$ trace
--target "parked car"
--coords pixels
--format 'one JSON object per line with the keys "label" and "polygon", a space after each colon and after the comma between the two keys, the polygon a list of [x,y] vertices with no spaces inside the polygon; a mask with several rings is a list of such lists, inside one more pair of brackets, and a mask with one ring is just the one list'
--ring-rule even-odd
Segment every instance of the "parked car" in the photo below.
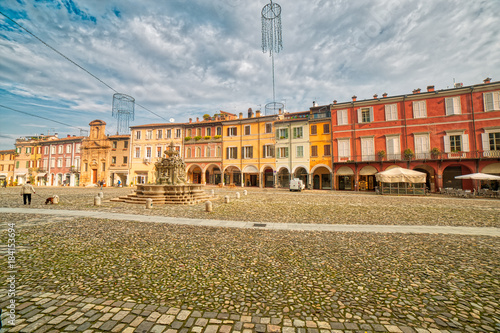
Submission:
{"label": "parked car", "polygon": [[298,179],[299,178],[295,178],[290,181],[290,191],[297,191],[301,192],[305,187],[305,185],[302,180]]}

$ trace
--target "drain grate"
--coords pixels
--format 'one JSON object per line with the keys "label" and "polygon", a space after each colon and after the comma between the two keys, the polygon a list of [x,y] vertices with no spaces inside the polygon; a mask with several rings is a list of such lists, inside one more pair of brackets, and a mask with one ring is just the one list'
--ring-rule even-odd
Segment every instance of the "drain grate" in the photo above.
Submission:
{"label": "drain grate", "polygon": [[254,222],[253,227],[266,227],[267,225],[268,224],[259,223],[255,223]]}

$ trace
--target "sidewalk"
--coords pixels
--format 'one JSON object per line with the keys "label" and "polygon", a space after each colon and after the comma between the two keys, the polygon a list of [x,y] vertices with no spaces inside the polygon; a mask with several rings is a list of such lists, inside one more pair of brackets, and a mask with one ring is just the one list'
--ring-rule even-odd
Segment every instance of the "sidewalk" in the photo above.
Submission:
{"label": "sidewalk", "polygon": [[324,224],[282,223],[249,222],[233,221],[198,219],[176,218],[171,217],[116,213],[89,211],[67,210],[38,209],[32,208],[8,208],[0,207],[0,213],[37,214],[45,215],[83,217],[132,221],[201,226],[216,227],[239,228],[254,228],[266,230],[286,230],[309,231],[346,232],[366,232],[389,233],[406,233],[429,234],[454,234],[484,236],[492,236],[496,237],[500,236],[500,229],[488,227],[462,227],[440,226],[422,226],[416,225],[412,226],[402,225],[346,225]]}

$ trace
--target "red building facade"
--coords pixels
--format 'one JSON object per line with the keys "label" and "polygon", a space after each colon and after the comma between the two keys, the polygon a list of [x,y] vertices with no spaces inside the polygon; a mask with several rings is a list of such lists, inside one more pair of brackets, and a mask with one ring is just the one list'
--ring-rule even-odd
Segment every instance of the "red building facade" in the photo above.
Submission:
{"label": "red building facade", "polygon": [[44,176],[39,185],[54,186],[79,186],[81,161],[81,147],[84,137],[80,136],[69,136],[62,138],[56,138],[49,140],[40,142],[41,158],[41,172]]}
{"label": "red building facade", "polygon": [[354,95],[352,102],[331,104],[334,156],[334,188],[340,190],[372,190],[375,186],[375,173],[399,166],[427,173],[427,187],[433,192],[446,187],[472,189],[473,185],[470,180],[456,180],[455,176],[477,172],[500,174],[500,82],[491,82],[489,78],[482,84],[464,87],[458,84],[454,89],[436,90],[430,85],[424,93],[419,89],[414,90],[412,94],[388,97],[386,93],[381,97],[374,95],[374,99],[358,101]]}

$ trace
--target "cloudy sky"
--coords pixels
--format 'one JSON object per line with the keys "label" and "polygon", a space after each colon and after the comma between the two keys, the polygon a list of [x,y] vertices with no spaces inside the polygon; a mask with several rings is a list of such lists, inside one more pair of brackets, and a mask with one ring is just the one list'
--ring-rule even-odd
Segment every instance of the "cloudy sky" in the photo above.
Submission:
{"label": "cloudy sky", "polygon": [[[163,1],[83,0],[1,0],[0,6],[0,54],[0,149],[12,149],[16,137],[43,133],[80,134],[79,128],[88,129],[88,123],[96,118],[106,121],[108,134],[116,134],[117,122],[112,116],[112,101],[115,91],[134,97],[137,103],[133,125],[166,122],[173,117],[177,123],[222,110],[233,113],[246,112],[247,108],[260,109],[273,100],[271,58],[261,50],[261,9],[269,2],[236,0],[167,0]],[[454,81],[469,85],[481,83],[487,76],[500,81],[500,1],[494,0],[410,0],[281,0],[282,16],[283,50],[275,55],[276,101],[285,103],[289,112],[308,110],[314,100],[321,104],[346,101],[356,94],[359,101],[386,92],[390,95],[409,94],[414,89],[434,85],[438,90],[452,87]],[[96,79],[17,26],[3,15],[9,17],[102,81]],[[57,121],[74,127],[27,115],[11,109]]]}

